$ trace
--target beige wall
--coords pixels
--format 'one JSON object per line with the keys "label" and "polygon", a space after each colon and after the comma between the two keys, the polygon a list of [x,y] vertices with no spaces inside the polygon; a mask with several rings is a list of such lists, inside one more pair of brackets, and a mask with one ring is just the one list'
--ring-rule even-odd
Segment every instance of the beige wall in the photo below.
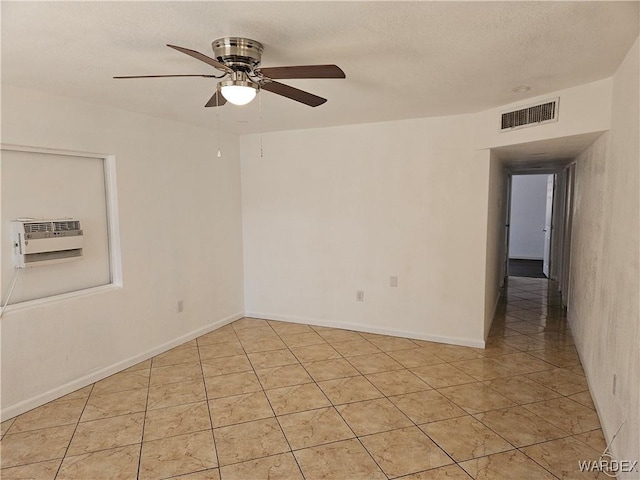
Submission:
{"label": "beige wall", "polygon": [[[600,138],[578,158],[576,166],[575,209],[571,254],[572,269],[570,289],[569,320],[608,441],[614,435],[620,425],[626,421],[617,439],[613,442],[612,449],[618,460],[638,460],[640,456],[640,381],[639,244],[639,195],[640,147],[638,138],[639,124],[638,66],[639,50],[637,41],[613,78],[613,96],[611,130]],[[613,376],[617,378],[615,395],[613,391]],[[637,474],[625,478],[637,478]]]}
{"label": "beige wall", "polygon": [[[472,148],[471,116],[457,116],[264,134],[264,158],[259,157],[259,136],[241,138],[246,306],[247,315],[328,325],[478,346],[483,344],[485,226],[486,202],[476,200],[487,196],[488,157],[477,162]],[[356,302],[356,290],[365,291],[364,302]],[[390,288],[390,276],[398,276],[398,288]]]}
{"label": "beige wall", "polygon": [[[50,303],[31,308],[9,307],[2,318],[2,416],[6,418],[87,384],[225,322],[240,317],[243,311],[242,252],[238,139],[234,136],[223,136],[223,159],[216,158],[215,136],[208,130],[29,90],[2,86],[2,141],[6,143],[89,152],[115,154],[116,162],[124,288]],[[184,299],[184,312],[177,314],[177,299]],[[3,292],[11,278],[3,278]],[[3,224],[13,219],[2,217]]]}
{"label": "beige wall", "polygon": [[504,283],[506,247],[505,238],[506,211],[508,202],[507,193],[507,173],[501,161],[492,151],[490,157],[488,196],[487,227],[485,281],[484,339],[488,336],[496,309],[500,290]]}

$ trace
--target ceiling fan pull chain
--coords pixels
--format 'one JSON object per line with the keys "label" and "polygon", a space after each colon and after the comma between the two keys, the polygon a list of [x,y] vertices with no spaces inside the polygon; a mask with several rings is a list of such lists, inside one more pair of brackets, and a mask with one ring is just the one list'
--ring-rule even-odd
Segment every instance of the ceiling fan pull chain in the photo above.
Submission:
{"label": "ceiling fan pull chain", "polygon": [[263,112],[262,95],[262,91],[260,88],[259,93],[259,109],[260,131],[260,157],[263,158]]}
{"label": "ceiling fan pull chain", "polygon": [[[222,155],[220,148],[220,131],[219,112],[219,108],[216,108],[216,126],[217,148],[218,146],[217,153],[217,157],[221,159]],[[216,107],[219,107],[218,103],[219,101],[219,92],[217,92],[216,95]]]}

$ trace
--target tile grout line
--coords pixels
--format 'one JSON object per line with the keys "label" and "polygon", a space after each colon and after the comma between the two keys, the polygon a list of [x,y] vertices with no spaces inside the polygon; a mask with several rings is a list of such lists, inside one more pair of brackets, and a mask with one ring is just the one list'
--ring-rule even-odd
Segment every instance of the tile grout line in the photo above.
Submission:
{"label": "tile grout line", "polygon": [[216,462],[216,467],[214,467],[218,469],[218,477],[221,478],[219,456],[213,428],[213,422],[211,409],[209,401],[208,390],[204,374],[204,369],[202,365],[202,359],[200,351],[200,345],[198,341],[199,336],[196,340],[196,347],[198,355],[198,361],[202,378],[202,387],[204,391],[205,395],[205,401],[207,406],[207,410],[209,414],[209,420],[211,435],[211,439],[213,443],[213,449],[215,454]]}
{"label": "tile grout line", "polygon": [[[341,414],[335,407],[333,403],[319,385],[313,376],[309,372],[301,360],[296,356],[294,352],[290,350],[289,346],[282,338],[278,332],[274,329],[275,333],[283,342],[286,346],[288,351],[294,356],[310,378],[312,379],[313,383],[316,387],[323,395],[330,405],[330,407],[319,407],[322,408],[331,408],[342,418]],[[306,479],[298,460],[295,454],[293,449],[290,449],[302,476]],[[276,419],[281,429],[284,436],[288,443],[290,448],[291,446],[288,439],[287,439],[279,419],[276,414]],[[344,423],[354,436],[354,438],[358,438],[357,436],[349,424],[343,419]],[[325,444],[315,445],[307,448],[313,448],[317,447],[321,445],[325,445],[333,443],[337,443],[344,440],[340,440],[333,442],[329,442]],[[314,332],[322,338],[327,345],[331,345],[321,335],[311,327]],[[332,349],[342,358],[343,358],[341,354],[331,346]],[[302,413],[300,412],[294,412],[291,414],[298,413]],[[306,449],[302,448],[295,451]],[[309,409],[304,411],[310,411]],[[275,410],[274,413],[275,416]]]}
{"label": "tile grout line", "polygon": [[[309,372],[302,361],[296,356],[294,352],[291,352],[298,360],[301,365],[312,379],[315,385],[323,394],[330,404],[332,409],[338,414],[344,423],[354,436],[352,439],[357,440],[360,445],[385,477],[390,478],[375,459],[371,453],[362,442],[360,435],[357,435],[351,426],[345,419],[341,413],[336,407],[337,405],[333,403],[322,389],[315,379]],[[340,356],[339,359],[346,360],[348,364],[352,366],[362,377],[366,379],[366,375],[341,354],[335,350],[335,348],[320,334],[316,331],[317,334],[323,338],[324,342],[328,345]],[[338,440],[302,448],[297,450],[302,450],[324,446],[349,440],[350,439]],[[381,398],[386,398],[384,393],[379,390],[373,383],[372,385],[383,397]],[[353,403],[360,403],[367,400],[359,400],[361,401],[348,402],[344,404],[337,404],[340,405],[345,405]],[[314,363],[322,361],[328,361],[332,359],[326,359],[324,360],[318,360],[306,363]],[[363,340],[379,348],[374,344],[373,344],[366,338],[362,337]],[[352,378],[350,377],[338,377],[327,380],[334,380],[344,378]],[[382,351],[379,353],[388,353],[383,351]],[[384,432],[376,432],[380,434]],[[367,381],[371,382],[367,378]],[[299,411],[294,413],[300,413]],[[391,358],[391,357],[387,354]]]}
{"label": "tile grout line", "polygon": [[76,423],[73,433],[70,438],[66,448],[65,447],[65,452],[61,460],[55,475],[53,479],[56,479],[60,473],[63,464],[69,450],[69,448],[77,431],[80,421],[85,410],[94,387],[95,383],[92,383],[90,391],[86,398],[84,405]]}
{"label": "tile grout line", "polygon": [[[257,379],[259,384],[273,414],[273,416],[289,449],[289,452],[293,458],[299,472],[303,479],[306,478],[297,458],[293,453],[293,450],[289,441],[279,420],[272,403],[267,394],[265,387],[257,373],[254,365],[244,347],[241,340],[239,340],[244,351],[252,368],[252,370]],[[277,332],[268,322],[266,322],[280,341],[281,339]],[[283,342],[285,344],[286,350],[293,354],[288,348],[288,346]],[[281,454],[273,454],[277,456]]]}
{"label": "tile grout line", "polygon": [[151,357],[149,364],[149,373],[147,387],[147,391],[145,405],[143,420],[142,425],[142,432],[140,442],[140,447],[138,457],[138,466],[136,474],[136,479],[140,479],[141,471],[144,439],[148,407],[151,385],[151,378],[153,367],[153,361],[155,357]]}
{"label": "tile grout line", "polygon": [[[371,459],[378,468],[383,475],[389,479],[389,477],[382,468],[362,442],[359,435],[358,436],[351,426],[345,419],[341,413],[336,407],[336,406],[317,383],[313,377],[310,377],[313,379],[316,386],[323,394],[328,401],[347,427],[351,432],[354,436],[354,439],[357,440],[363,449]],[[364,374],[354,366],[336,350],[331,345],[331,347],[340,357],[340,358],[345,360],[354,368],[364,377]],[[320,445],[315,445],[307,448],[314,448],[327,444],[322,444]],[[307,373],[311,376],[306,369],[303,364],[303,367]],[[375,385],[373,385],[376,390],[380,391]],[[345,440],[341,440],[332,443],[337,443],[341,441],[347,441]],[[368,341],[367,339],[363,337],[364,341]],[[325,338],[325,343],[330,344],[326,340]],[[343,378],[349,378],[348,376]],[[384,395],[382,392],[379,393]]]}
{"label": "tile grout line", "polygon": [[[347,359],[338,352],[340,358],[346,360],[354,368],[359,372],[361,376],[367,380],[382,396],[376,399],[364,400],[349,402],[340,405],[346,405],[356,403],[363,403],[367,401],[373,401],[378,400],[381,398],[385,399],[390,402],[392,406],[396,409],[408,420],[413,423],[414,428],[415,427],[419,429],[417,430],[428,438],[446,455],[451,459],[454,464],[458,463],[434,440],[425,432],[409,417],[392,402],[389,397],[367,378],[367,376]],[[381,433],[387,433],[393,431],[400,430],[411,427],[400,427],[373,433],[368,435],[357,435],[339,410],[337,410],[336,405],[331,400],[327,398],[331,405],[354,435],[364,450],[378,467],[383,474],[389,479],[391,477],[385,473],[380,464],[376,460],[371,452],[366,447],[362,441],[362,437],[380,434]],[[429,388],[426,390],[420,390],[417,392],[409,392],[404,394],[417,393],[424,391],[434,390],[431,386],[425,382],[425,383]],[[393,360],[397,362],[387,351],[381,350],[381,353],[383,353]],[[378,373],[386,373],[390,371],[397,371],[395,370],[382,370],[384,371],[375,372],[368,374],[371,375]],[[408,368],[398,362],[403,367],[402,370],[406,370],[413,374]],[[378,348],[380,348],[365,338],[364,340],[372,344]],[[316,385],[322,392],[322,390],[316,381]],[[314,448],[321,445],[316,445],[308,448]],[[418,473],[416,472],[410,472],[409,474]],[[350,378],[348,377],[337,377],[340,378]],[[422,348],[418,344],[417,348]],[[329,443],[338,443],[338,441]],[[395,351],[401,351],[400,349]],[[303,368],[307,369],[303,365]],[[320,444],[323,445],[327,444]]]}
{"label": "tile grout line", "polygon": [[[555,474],[542,465],[533,458],[526,454],[526,452],[523,452],[522,449],[534,445],[546,443],[550,441],[555,441],[560,439],[569,438],[574,438],[576,434],[570,434],[570,435],[553,439],[551,440],[544,440],[540,442],[537,442],[533,444],[520,447],[516,447],[518,451],[524,455],[532,461],[548,472],[553,476],[556,478],[558,478]],[[530,405],[531,404],[538,403],[542,403],[547,401],[549,400],[543,400],[541,401],[536,402],[532,402],[525,404],[518,404],[518,406]],[[555,393],[556,393],[562,396],[560,397],[556,397],[550,400],[553,400],[559,398],[567,398],[568,396],[561,394],[561,393],[551,389]],[[528,322],[532,323],[536,322],[533,320],[522,320]],[[538,415],[533,412],[529,412],[540,418],[545,419]],[[540,382],[536,382],[545,387],[546,388],[550,388],[545,385],[544,385]],[[531,372],[531,374],[535,373],[539,373],[537,372]],[[506,302],[507,306],[508,304],[508,299]],[[528,354],[528,351],[523,352]],[[535,358],[538,358],[531,355],[529,355]],[[537,381],[533,379],[529,380],[535,381]],[[555,367],[557,367],[555,365],[551,364]],[[529,410],[525,408],[528,412]],[[563,430],[559,429],[565,433]],[[556,368],[560,368],[562,367],[558,367]],[[487,428],[491,428],[489,427],[487,426]],[[549,363],[551,362],[546,362]],[[524,374],[527,375],[529,374]],[[578,403],[580,402],[575,402]],[[593,429],[596,430],[598,429]]]}
{"label": "tile grout line", "polygon": [[[412,373],[410,369],[407,367],[403,365],[402,366],[402,370],[406,370]],[[385,353],[388,357],[392,358],[388,351],[384,351],[381,353]],[[511,375],[508,377],[516,376],[525,375],[529,374],[527,373],[523,374],[519,374]],[[481,380],[475,379],[473,379],[477,381],[472,383],[480,383],[484,382]],[[384,396],[382,397],[388,399],[388,396],[382,392],[379,392]],[[371,373],[371,374],[378,373],[384,373],[388,371],[389,370],[383,370],[385,371]],[[301,366],[303,366],[307,372],[308,374],[308,372],[304,366],[304,364],[298,359]],[[365,378],[367,378],[365,374],[360,371],[358,372]],[[464,416],[471,416],[473,415],[465,411],[466,415]],[[348,361],[348,359],[347,359],[341,355],[340,354],[340,358]],[[434,441],[435,444],[439,446],[438,447],[442,449],[438,443]],[[419,426],[412,421],[414,420],[408,419],[413,422],[415,426]],[[443,450],[445,454],[446,454],[451,458],[445,450]],[[513,402],[516,403],[516,406],[518,406],[521,404],[517,404],[517,403],[518,402]],[[360,440],[360,437],[358,436],[355,437],[359,439],[357,440]],[[279,334],[278,334],[276,330],[276,334],[281,338]],[[450,365],[452,364],[448,362],[447,362],[444,362]],[[438,389],[434,388],[432,389],[438,391]],[[518,353],[523,353],[528,354],[525,352],[520,352]],[[499,391],[498,393],[497,391],[495,392],[501,395]],[[501,439],[502,437],[496,433]],[[383,432],[375,432],[378,433],[385,433]],[[429,435],[423,432],[424,434],[428,436]],[[392,429],[388,431],[391,431],[395,429]],[[394,350],[397,351],[402,351],[400,350]],[[533,358],[535,358],[536,357],[530,356]],[[536,373],[534,372],[528,372],[531,373]],[[351,402],[354,403],[359,403],[357,402]],[[457,463],[455,460],[454,461],[454,463]],[[431,386],[427,384],[430,388]],[[443,393],[439,392],[437,392],[441,394]],[[309,362],[312,363],[316,363],[314,362]],[[328,343],[330,342],[326,342],[326,339],[325,342]],[[333,406],[333,402],[331,402],[332,404]],[[365,339],[366,340],[368,341],[369,340]],[[322,361],[320,360],[319,360],[317,361]],[[489,387],[487,388],[492,388],[490,387]],[[412,393],[412,392],[410,392],[408,393]],[[511,408],[509,407],[508,407],[506,408]],[[476,418],[474,417],[473,417],[471,418]],[[420,431],[422,431],[421,428]],[[434,440],[432,439],[431,439],[432,441]],[[356,369],[357,371],[357,366]],[[315,378],[314,381],[315,383]],[[316,384],[317,386],[317,381]],[[335,409],[335,404],[334,407]],[[366,446],[365,449],[366,451]],[[483,413],[482,411],[481,413]],[[489,428],[488,426],[487,428]],[[507,443],[509,443],[508,441]],[[514,448],[516,448],[515,446]],[[288,345],[287,346],[288,348]],[[294,355],[295,357],[295,354]],[[437,358],[437,355],[436,356]],[[296,357],[297,359],[297,356]],[[375,388],[375,385],[374,386]],[[445,397],[446,399],[446,396]],[[395,407],[395,404],[394,405]],[[277,416],[276,417],[277,419]],[[355,432],[354,433],[355,435]],[[364,448],[364,445],[363,446]],[[368,453],[368,450],[367,451]],[[377,465],[377,462],[376,463]]]}

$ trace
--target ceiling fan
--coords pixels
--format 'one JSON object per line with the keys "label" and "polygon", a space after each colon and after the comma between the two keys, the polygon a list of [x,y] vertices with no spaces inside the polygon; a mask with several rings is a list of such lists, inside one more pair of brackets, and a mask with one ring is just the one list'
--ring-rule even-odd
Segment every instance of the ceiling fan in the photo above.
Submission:
{"label": "ceiling fan", "polygon": [[258,90],[265,90],[313,107],[319,106],[328,100],[313,94],[276,81],[274,79],[308,79],[331,78],[346,78],[344,73],[337,65],[315,65],[272,67],[260,67],[263,45],[255,40],[239,37],[222,37],[212,42],[215,59],[194,50],[173,45],[167,46],[201,61],[221,71],[223,75],[197,74],[118,76],[114,79],[181,77],[198,77],[222,79],[217,85],[216,91],[204,107],[217,107],[229,102],[236,105],[246,105],[254,99]]}

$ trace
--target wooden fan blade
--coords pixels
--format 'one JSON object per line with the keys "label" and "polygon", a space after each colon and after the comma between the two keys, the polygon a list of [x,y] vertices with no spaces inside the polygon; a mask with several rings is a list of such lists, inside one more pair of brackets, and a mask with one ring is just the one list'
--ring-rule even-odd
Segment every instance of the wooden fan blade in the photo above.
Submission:
{"label": "wooden fan blade", "polygon": [[189,49],[173,45],[167,44],[167,46],[192,57],[197,59],[214,67],[222,71],[229,73],[233,73],[232,69],[226,65],[208,56],[194,50]]}
{"label": "wooden fan blade", "polygon": [[214,78],[218,78],[214,75],[196,74],[176,74],[174,75],[150,75],[128,76],[114,76],[113,79],[122,79],[145,78],[155,78],[176,77],[193,77]]}
{"label": "wooden fan blade", "polygon": [[267,77],[274,79],[292,79],[315,78],[346,78],[345,74],[337,65],[309,65],[305,66],[296,66],[270,67],[260,68],[259,71]]}
{"label": "wooden fan blade", "polygon": [[227,101],[217,90],[212,97],[210,99],[205,105],[205,107],[212,107],[221,106],[227,103]]}
{"label": "wooden fan blade", "polygon": [[263,84],[261,87],[263,89],[313,107],[319,106],[327,101],[327,99],[323,98],[302,90],[274,81]]}

